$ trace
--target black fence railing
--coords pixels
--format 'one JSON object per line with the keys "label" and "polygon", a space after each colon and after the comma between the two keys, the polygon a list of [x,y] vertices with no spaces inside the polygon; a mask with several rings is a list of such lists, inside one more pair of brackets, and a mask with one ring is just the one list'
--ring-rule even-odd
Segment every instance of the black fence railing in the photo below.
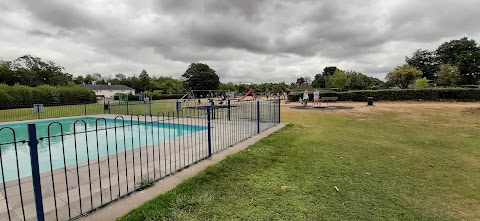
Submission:
{"label": "black fence railing", "polygon": [[[0,220],[68,220],[76,218],[131,193],[151,186],[154,182],[178,171],[278,124],[280,120],[280,100],[227,103],[219,106],[191,106],[176,110],[139,115],[133,112],[129,116],[124,112],[117,116],[112,113],[113,108],[105,109],[111,113],[98,117],[79,117],[0,125]],[[155,111],[155,104],[147,106]]]}
{"label": "black fence railing", "polygon": [[233,107],[239,104],[252,101],[227,100],[215,99],[186,99],[182,100],[172,100],[138,101],[106,101],[98,103],[68,104],[42,104],[26,105],[4,106],[0,105],[0,123],[19,121],[44,119],[53,118],[70,117],[90,115],[112,114],[121,115],[138,115],[153,114],[160,112],[178,111],[188,109],[206,109],[206,107],[227,108],[229,105]]}

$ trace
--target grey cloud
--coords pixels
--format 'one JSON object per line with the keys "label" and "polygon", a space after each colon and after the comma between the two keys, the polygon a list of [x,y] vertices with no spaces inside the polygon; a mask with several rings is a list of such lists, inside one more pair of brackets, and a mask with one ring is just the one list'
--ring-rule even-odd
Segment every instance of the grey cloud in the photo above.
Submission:
{"label": "grey cloud", "polygon": [[82,9],[82,4],[76,4],[72,2],[68,1],[58,0],[44,0],[40,1],[34,0],[22,0],[22,2],[25,6],[30,12],[33,16],[40,20],[50,24],[56,26],[66,29],[91,28],[96,27],[100,24],[92,16],[88,11]]}
{"label": "grey cloud", "polygon": [[480,30],[477,21],[480,20],[480,14],[477,12],[480,7],[480,2],[475,0],[449,1],[420,1],[408,0],[400,3],[396,9],[390,15],[389,19],[392,25],[391,34],[392,38],[403,40],[429,42],[439,40],[446,37],[456,37],[461,33],[465,35],[472,35],[477,36]]}
{"label": "grey cloud", "polygon": [[[476,24],[480,17],[476,10],[480,5],[476,0],[455,1],[451,0],[425,1],[405,0],[380,1],[370,0],[323,0],[244,0],[240,1],[192,0],[94,1],[90,0],[78,1],[47,0],[42,1],[22,0],[13,7],[0,3],[0,12],[14,11],[18,19],[11,18],[2,21],[2,33],[11,34],[0,36],[0,42],[8,42],[12,45],[27,42],[40,42],[41,44],[22,46],[26,48],[35,48],[39,51],[56,50],[57,56],[71,54],[68,48],[63,49],[57,44],[66,43],[82,51],[77,54],[90,57],[68,57],[70,65],[79,64],[73,69],[81,73],[83,61],[98,58],[95,67],[104,72],[140,69],[144,66],[159,70],[168,68],[161,73],[180,73],[185,70],[190,62],[206,62],[216,69],[224,81],[294,81],[296,74],[321,71],[325,66],[336,65],[344,69],[354,69],[375,76],[382,76],[403,62],[403,57],[420,47],[430,49],[443,40],[459,36],[470,36],[478,39],[480,31]],[[29,41],[14,38],[17,29],[26,34]]]}
{"label": "grey cloud", "polygon": [[190,36],[191,40],[195,43],[206,46],[220,48],[233,48],[242,49],[254,52],[258,52],[262,53],[268,50],[269,46],[269,37],[262,34],[260,30],[256,30],[244,24],[236,22],[233,20],[227,19],[223,21],[219,20],[209,23],[204,24],[196,22],[190,25],[187,35]]}
{"label": "grey cloud", "polygon": [[42,37],[54,37],[54,35],[50,33],[40,30],[30,30],[26,32],[28,33],[26,34],[33,35],[34,35]]}

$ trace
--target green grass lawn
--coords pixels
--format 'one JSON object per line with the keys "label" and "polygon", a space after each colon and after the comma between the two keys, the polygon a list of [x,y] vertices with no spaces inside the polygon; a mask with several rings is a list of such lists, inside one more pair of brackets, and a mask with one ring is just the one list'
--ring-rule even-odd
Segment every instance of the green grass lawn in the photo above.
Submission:
{"label": "green grass lawn", "polygon": [[176,188],[144,204],[118,220],[476,220],[480,219],[480,127],[479,123],[480,111],[472,111],[460,105],[437,107],[435,103],[425,104],[380,104],[373,108],[360,107],[349,111],[334,112],[282,109],[282,120],[291,124],[247,149],[226,159],[184,182]]}
{"label": "green grass lawn", "polygon": [[[111,102],[110,110],[104,110],[104,104],[102,103],[55,106],[46,106],[40,115],[34,112],[33,107],[29,107],[21,108],[0,110],[0,123],[5,122],[40,119],[68,117],[103,114],[122,115],[145,115],[151,112],[153,116],[162,116],[162,112],[167,117],[169,111],[171,115],[189,116],[192,115],[204,114],[206,110],[190,109],[185,107],[193,107],[197,105],[206,105],[205,103],[197,104],[193,102],[187,103],[182,103],[183,112],[176,113],[176,100],[169,100],[160,100],[152,101],[151,105],[133,101],[129,101],[128,109],[126,103]],[[232,106],[239,107],[231,111],[232,117],[247,118],[255,117],[256,115],[254,103],[248,102],[244,102],[242,103],[233,103]],[[226,117],[227,108],[222,108],[216,111],[218,117]],[[263,106],[261,118],[264,119],[263,113],[267,111],[266,107]],[[222,105],[217,104],[217,106],[226,106],[226,102]]]}
{"label": "green grass lawn", "polygon": [[137,102],[130,102],[128,106],[128,111],[125,104],[119,105],[116,103],[110,107],[110,113],[108,110],[104,110],[104,105],[103,103],[71,105],[55,106],[46,106],[40,116],[33,111],[33,107],[0,110],[0,122],[6,122],[28,120],[52,118],[66,117],[90,115],[103,114],[125,114],[129,114],[144,115],[152,111],[152,115],[156,115],[161,112],[176,111],[175,100],[162,100],[160,101],[153,101],[150,108],[148,104],[141,104]]}

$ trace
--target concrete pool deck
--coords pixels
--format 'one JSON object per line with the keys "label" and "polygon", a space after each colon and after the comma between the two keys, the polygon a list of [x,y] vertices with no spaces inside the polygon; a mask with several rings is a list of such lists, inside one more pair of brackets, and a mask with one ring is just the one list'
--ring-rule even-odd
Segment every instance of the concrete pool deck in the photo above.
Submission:
{"label": "concrete pool deck", "polygon": [[[156,185],[146,190],[134,192],[125,198],[110,204],[82,219],[87,220],[111,220],[125,213],[155,196],[175,187],[183,180],[191,176],[231,154],[243,149],[284,126],[283,124],[275,126],[273,122],[261,123],[262,132],[256,135],[256,121],[246,120],[231,120],[220,119],[211,121],[212,131],[212,144],[214,155],[207,159],[207,131],[201,131],[152,145],[112,155],[88,162],[47,172],[41,173],[41,181],[43,201],[46,220],[54,220],[58,216],[58,220],[66,220],[76,217],[125,195],[130,192],[143,181],[152,179],[159,180]],[[0,183],[0,220],[9,220],[9,211],[11,220],[23,220],[25,213],[25,220],[36,220],[36,216],[32,181],[30,176],[19,180],[10,181],[5,183],[6,189]],[[196,126],[206,126],[206,120],[195,118],[177,118],[173,119],[163,119],[164,123],[185,124]],[[82,117],[90,117],[111,119],[118,115],[91,115]],[[125,120],[129,120],[131,116],[125,116]],[[21,192],[17,183],[21,182]],[[8,211],[5,197],[8,199]],[[62,119],[75,118],[79,117],[68,117]],[[188,168],[177,172],[184,167]],[[22,210],[22,200],[24,205]]]}

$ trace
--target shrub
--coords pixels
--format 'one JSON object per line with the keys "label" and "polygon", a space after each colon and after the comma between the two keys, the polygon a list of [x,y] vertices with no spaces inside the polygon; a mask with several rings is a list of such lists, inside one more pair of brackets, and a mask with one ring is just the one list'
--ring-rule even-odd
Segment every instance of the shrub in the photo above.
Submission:
{"label": "shrub", "polygon": [[413,67],[401,67],[399,68],[398,68],[392,72],[388,73],[386,77],[387,81],[392,83],[398,86],[399,88],[404,89],[408,88],[409,84],[413,82],[416,79],[422,76],[422,72]]}
{"label": "shrub", "polygon": [[427,78],[423,77],[425,78],[417,79],[415,82],[416,87],[419,89],[425,89],[429,87]]}
{"label": "shrub", "polygon": [[[336,92],[321,92],[319,97],[338,97],[338,101],[366,101],[366,97],[374,97],[374,100],[379,101],[414,101],[418,100],[427,101],[480,101],[480,89],[458,88],[433,88],[431,89],[421,89],[413,90],[415,89],[397,90],[372,90],[358,91]],[[291,94],[288,96],[290,101],[297,101],[302,94]],[[312,99],[314,95],[310,94],[310,99]]]}
{"label": "shrub", "polygon": [[74,104],[87,102],[88,103],[92,103],[96,102],[96,97],[94,92],[82,86],[69,86],[55,87],[46,85],[35,87],[31,87],[19,85],[9,86],[4,84],[0,84],[0,105],[3,106],[27,105],[40,104]]}

